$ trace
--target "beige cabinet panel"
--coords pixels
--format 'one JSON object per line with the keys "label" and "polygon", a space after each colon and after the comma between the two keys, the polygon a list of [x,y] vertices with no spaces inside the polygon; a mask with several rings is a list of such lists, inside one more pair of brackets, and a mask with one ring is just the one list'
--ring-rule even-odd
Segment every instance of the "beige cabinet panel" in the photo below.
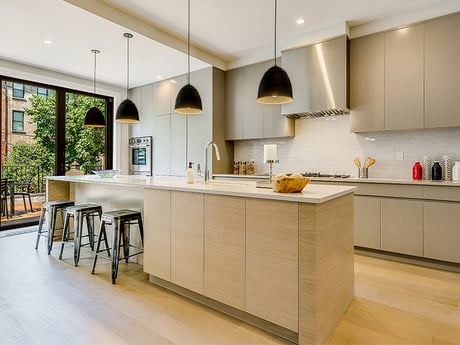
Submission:
{"label": "beige cabinet panel", "polygon": [[225,136],[226,140],[252,139],[261,138],[283,137],[294,136],[294,120],[281,115],[281,105],[265,105],[257,102],[258,86],[265,72],[274,64],[273,59],[263,62],[246,66],[225,72],[225,125],[226,123]]}
{"label": "beige cabinet panel", "polygon": [[170,202],[171,192],[162,190],[150,189],[145,189],[144,194],[144,271],[152,275],[156,276],[165,280],[170,281],[170,220]]}
{"label": "beige cabinet panel", "polygon": [[173,86],[173,82],[170,80],[166,80],[160,82],[154,83],[153,88],[153,111],[154,115],[163,115],[171,113],[171,95]]}
{"label": "beige cabinet panel", "polygon": [[171,120],[170,114],[161,115],[155,116],[154,145],[154,156],[153,158],[154,162],[153,167],[155,175],[170,175],[170,163],[171,145],[170,140]]}
{"label": "beige cabinet panel", "polygon": [[245,306],[245,199],[241,198],[215,195],[205,195],[205,206],[204,277],[204,295],[211,298],[236,308],[244,310]]}
{"label": "beige cabinet panel", "polygon": [[405,254],[423,256],[423,202],[420,200],[392,199],[382,198],[381,203],[381,249],[383,250]]}
{"label": "beige cabinet panel", "polygon": [[355,245],[368,248],[379,249],[381,248],[381,205],[380,198],[376,197],[358,196],[355,195],[355,237],[354,241]]}
{"label": "beige cabinet panel", "polygon": [[424,40],[424,25],[417,25],[396,30],[385,33],[385,130],[407,129],[420,128],[424,128],[424,108],[423,104],[424,96],[424,60],[423,56]]}
{"label": "beige cabinet panel", "polygon": [[279,201],[251,199],[246,199],[246,311],[262,318],[283,326],[294,331],[298,331],[298,205],[294,203]]}
{"label": "beige cabinet panel", "polygon": [[460,74],[459,62],[460,58],[460,12],[458,14],[439,19],[425,24],[425,127],[429,128],[434,127],[460,126],[460,118],[458,108],[458,101],[460,98],[460,90],[459,86]]}
{"label": "beige cabinet panel", "polygon": [[424,201],[424,256],[428,258],[453,262],[460,263],[460,204],[455,203],[432,201]]}
{"label": "beige cabinet panel", "polygon": [[378,34],[357,38],[350,41],[350,104],[351,132],[357,132],[384,130],[384,42],[384,34]]}
{"label": "beige cabinet panel", "polygon": [[304,112],[308,109],[310,109],[310,91],[309,89],[310,85],[306,81],[308,78],[309,69],[308,67],[309,63],[308,58],[309,58],[308,47],[304,47],[296,49],[283,52],[281,61],[283,69],[287,72],[292,85],[293,93],[293,101],[282,105],[282,114],[290,114]]}
{"label": "beige cabinet panel", "polygon": [[170,175],[177,176],[185,176],[186,168],[187,168],[186,161],[186,147],[187,149],[186,134],[187,129],[186,126],[186,117],[181,114],[173,113],[169,116],[171,117],[170,124],[171,125],[170,132]]}
{"label": "beige cabinet panel", "polygon": [[243,67],[243,109],[244,113],[243,120],[243,135],[244,139],[263,138],[263,105],[257,102],[258,86],[266,70],[264,62]]}
{"label": "beige cabinet panel", "polygon": [[204,206],[204,195],[198,193],[176,192],[172,192],[171,199],[171,282],[203,295],[203,254],[204,226],[203,222]]}
{"label": "beige cabinet panel", "polygon": [[243,87],[243,68],[239,68],[231,70],[225,72],[225,140],[234,140],[243,139],[243,96],[244,92]]}

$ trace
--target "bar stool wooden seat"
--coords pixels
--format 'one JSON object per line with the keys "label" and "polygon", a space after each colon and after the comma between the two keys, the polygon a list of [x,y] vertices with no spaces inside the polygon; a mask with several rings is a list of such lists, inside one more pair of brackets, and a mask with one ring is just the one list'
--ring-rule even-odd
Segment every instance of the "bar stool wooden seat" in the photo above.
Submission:
{"label": "bar stool wooden seat", "polygon": [[[56,230],[56,219],[58,211],[61,215],[62,224],[64,224],[64,214],[67,207],[74,205],[74,202],[69,200],[56,200],[54,201],[48,201],[43,203],[40,215],[39,224],[36,241],[35,249],[38,249],[39,241],[42,236],[47,238],[47,245],[48,255],[50,255],[52,249],[55,230]],[[43,229],[43,224],[45,221],[45,219],[47,224],[46,229]]]}
{"label": "bar stool wooden seat", "polygon": [[[90,204],[82,204],[66,207],[66,214],[63,229],[61,249],[59,257],[62,261],[62,256],[65,245],[69,243],[70,227],[70,219],[73,218],[73,233],[74,261],[74,265],[77,266],[79,261],[81,247],[89,244],[92,250],[94,250],[95,237],[94,226],[94,217],[98,217],[101,221],[102,211],[102,205],[88,203]],[[84,221],[86,220],[87,235],[83,236]],[[88,243],[82,244],[82,237],[88,237]]]}
{"label": "bar stool wooden seat", "polygon": [[[137,224],[143,247],[143,226],[141,212],[137,211],[123,209],[125,210],[117,210],[103,213],[101,221],[98,240],[91,273],[94,274],[98,256],[102,256],[100,253],[106,251],[99,248],[103,239],[106,244],[106,249],[109,255],[109,257],[103,257],[112,261],[112,284],[115,284],[118,272],[119,261],[125,259],[126,263],[128,262],[128,258],[143,253],[143,248],[136,247],[130,244],[130,229],[131,225]],[[110,259],[109,248],[107,248],[107,233],[106,226],[111,225],[113,233],[112,236],[112,255]],[[130,247],[138,250],[134,253],[130,255]],[[120,257],[120,247],[123,246],[123,257]]]}

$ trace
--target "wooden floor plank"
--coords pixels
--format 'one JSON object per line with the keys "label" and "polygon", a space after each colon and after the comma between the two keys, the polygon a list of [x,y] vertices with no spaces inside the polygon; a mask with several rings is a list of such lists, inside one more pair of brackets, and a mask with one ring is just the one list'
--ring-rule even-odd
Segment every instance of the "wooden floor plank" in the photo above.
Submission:
{"label": "wooden floor plank", "polygon": [[[102,260],[98,263],[95,276],[90,274],[92,255],[88,248],[83,248],[79,268],[73,265],[72,248],[66,248],[63,260],[58,260],[58,245],[49,257],[46,253],[45,242],[41,243],[38,251],[34,250],[35,232],[8,237],[0,238],[0,345],[49,344],[169,344],[174,345],[239,344],[291,344],[245,323],[217,312],[149,283],[148,277],[137,263],[121,264],[117,284],[111,285],[109,262]],[[356,297],[330,340],[329,345],[363,344],[400,345],[460,345],[460,274],[359,255],[355,255],[355,285]]]}

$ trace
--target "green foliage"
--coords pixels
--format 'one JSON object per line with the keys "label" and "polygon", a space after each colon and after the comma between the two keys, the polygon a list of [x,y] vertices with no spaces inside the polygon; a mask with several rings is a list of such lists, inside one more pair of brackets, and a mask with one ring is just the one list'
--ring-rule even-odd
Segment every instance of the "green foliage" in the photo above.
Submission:
{"label": "green foliage", "polygon": [[54,155],[50,156],[48,151],[41,145],[37,143],[35,144],[30,144],[23,142],[18,142],[12,146],[12,148],[7,158],[5,159],[4,166],[2,170],[2,177],[7,177],[18,182],[23,181],[27,176],[31,176],[33,178],[32,183],[36,188],[39,182],[39,174],[53,171],[54,161]]}
{"label": "green foliage", "polygon": [[[75,94],[66,93],[66,110],[65,133],[66,147],[65,158],[66,170],[70,169],[70,165],[73,161],[77,161],[80,165],[82,170],[89,166],[94,166],[99,164],[98,159],[98,155],[104,153],[105,139],[105,133],[103,128],[88,128],[83,125],[87,110],[94,106],[98,107],[105,114],[104,100]],[[26,114],[30,116],[32,122],[36,122],[35,138],[36,142],[48,152],[49,157],[54,160],[55,154],[56,101],[55,97],[42,97],[34,95],[30,98],[32,106],[26,110]]]}

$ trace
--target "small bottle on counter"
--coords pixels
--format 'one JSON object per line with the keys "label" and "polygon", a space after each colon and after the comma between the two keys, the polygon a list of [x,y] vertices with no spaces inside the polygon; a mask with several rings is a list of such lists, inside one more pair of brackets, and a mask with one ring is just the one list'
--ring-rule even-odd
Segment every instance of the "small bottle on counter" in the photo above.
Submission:
{"label": "small bottle on counter", "polygon": [[455,181],[460,181],[460,161],[455,161],[455,163],[452,169],[452,180]]}
{"label": "small bottle on counter", "polygon": [[254,161],[251,161],[247,162],[247,174],[250,175],[254,175],[255,166],[255,162]]}
{"label": "small bottle on counter", "polygon": [[242,161],[240,162],[239,163],[239,174],[241,175],[245,175],[246,173],[246,161]]}
{"label": "small bottle on counter", "polygon": [[413,180],[422,180],[423,176],[422,169],[422,167],[419,161],[416,161],[413,166],[412,169],[412,176]]}
{"label": "small bottle on counter", "polygon": [[190,183],[194,183],[194,172],[192,167],[193,163],[191,162],[189,162],[188,168],[186,174],[186,182],[192,184]]}
{"label": "small bottle on counter", "polygon": [[240,162],[236,161],[233,161],[233,174],[234,174],[238,175],[239,173],[239,166]]}
{"label": "small bottle on counter", "polygon": [[442,180],[442,168],[439,163],[439,161],[435,161],[432,167],[431,172],[432,177],[430,178],[434,181]]}

